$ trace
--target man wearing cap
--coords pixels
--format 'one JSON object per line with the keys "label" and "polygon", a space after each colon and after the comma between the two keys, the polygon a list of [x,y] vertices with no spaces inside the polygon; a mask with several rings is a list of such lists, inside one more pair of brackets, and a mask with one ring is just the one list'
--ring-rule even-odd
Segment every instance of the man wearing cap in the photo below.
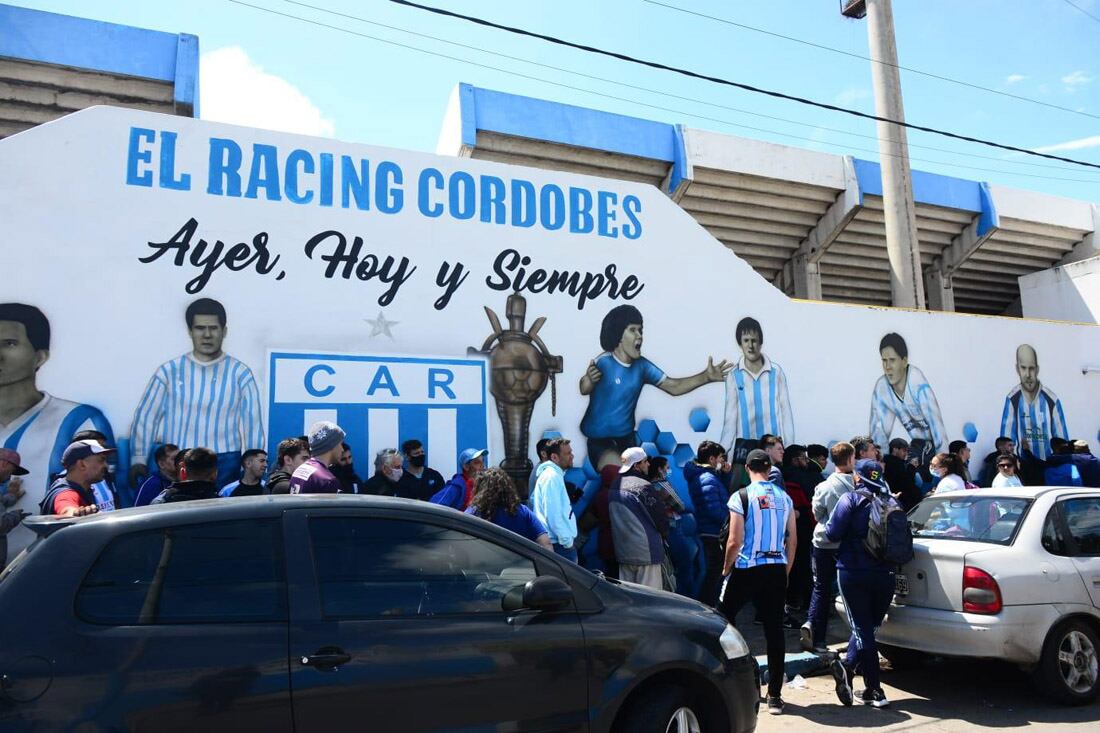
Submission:
{"label": "man wearing cap", "polygon": [[797,548],[796,520],[791,499],[784,490],[768,478],[773,464],[767,453],[755,448],[747,455],[745,466],[752,482],[744,491],[734,492],[729,500],[730,526],[723,571],[726,578],[720,600],[720,608],[727,619],[734,620],[746,603],[752,601],[763,624],[767,650],[769,677],[767,699],[768,713],[782,714],[784,704],[781,695],[785,672],[784,607],[788,575],[792,566]]}
{"label": "man wearing cap", "polygon": [[310,426],[307,435],[311,457],[295,469],[290,480],[290,494],[341,493],[342,484],[329,468],[338,460],[343,450],[343,442],[346,436],[345,431],[336,424],[328,421],[319,421]]}
{"label": "man wearing cap", "polygon": [[470,505],[477,477],[484,469],[485,459],[489,451],[485,449],[466,448],[459,455],[460,472],[456,473],[448,483],[428,500],[432,503],[447,506],[463,512]]}
{"label": "man wearing cap", "polygon": [[114,449],[101,447],[97,440],[86,439],[70,443],[63,453],[62,460],[65,473],[54,481],[40,505],[41,514],[64,516],[82,516],[97,512],[97,502],[92,486],[106,478],[108,470],[107,456],[116,453]]}
{"label": "man wearing cap", "polygon": [[857,462],[855,468],[857,488],[841,497],[825,526],[825,534],[829,541],[838,543],[837,555],[838,583],[852,633],[844,659],[835,659],[830,667],[836,682],[836,695],[845,706],[853,704],[852,677],[858,673],[862,675],[865,685],[861,700],[863,704],[879,708],[889,705],[879,682],[879,664],[875,634],[889,609],[895,587],[895,566],[871,556],[865,546],[873,503],[876,499],[897,505],[885,481],[883,468],[876,460],[866,459]]}
{"label": "man wearing cap", "polygon": [[21,466],[21,458],[18,452],[5,448],[0,448],[0,485],[6,484],[6,490],[0,497],[0,506],[7,511],[0,515],[0,571],[7,565],[8,547],[7,536],[9,532],[20,524],[22,519],[29,514],[21,510],[9,509],[25,494],[20,476],[26,475],[30,472]]}
{"label": "man wearing cap", "polygon": [[176,482],[151,501],[151,505],[218,498],[218,490],[215,483],[218,476],[219,468],[218,456],[209,448],[195,448],[187,451],[180,472],[181,480]]}
{"label": "man wearing cap", "polygon": [[545,447],[547,459],[537,467],[537,478],[529,499],[529,506],[548,531],[555,553],[576,563],[578,557],[574,542],[578,533],[576,521],[564,479],[565,471],[573,466],[573,451],[569,440],[562,438],[550,439]]}
{"label": "man wearing cap", "polygon": [[660,496],[648,478],[649,461],[645,450],[633,446],[622,453],[619,474],[610,487],[608,501],[616,559],[619,564],[619,579],[658,589],[663,589],[661,566],[664,559],[664,540],[669,530],[668,516]]}

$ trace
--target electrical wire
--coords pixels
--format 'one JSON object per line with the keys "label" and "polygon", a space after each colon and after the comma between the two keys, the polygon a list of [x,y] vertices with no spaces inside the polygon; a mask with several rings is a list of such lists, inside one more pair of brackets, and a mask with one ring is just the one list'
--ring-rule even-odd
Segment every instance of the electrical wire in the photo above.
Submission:
{"label": "electrical wire", "polygon": [[1087,10],[1078,5],[1071,0],[1063,0],[1070,6],[1097,22],[1100,23],[1100,17],[1093,14]]}
{"label": "electrical wire", "polygon": [[1090,168],[1100,169],[1100,164],[1055,155],[912,123],[892,119],[749,84],[676,67],[661,63],[574,42],[548,35],[497,23],[473,16],[466,15],[436,7],[424,5],[406,0],[388,0],[392,3],[405,6],[522,36],[539,39],[549,43],[622,60],[627,62],[768,96],[795,102],[800,104],[882,122],[945,137],[1018,153],[1059,161]]}
{"label": "electrical wire", "polygon": [[[877,150],[856,147],[741,124],[722,119],[608,94],[602,91],[589,89],[482,63],[355,31],[344,27],[333,25],[237,0],[227,0],[227,2],[281,17],[404,49],[472,66],[554,86],[653,109],[710,121],[736,128],[765,133],[845,150],[853,150],[892,157],[903,157],[893,153],[881,153]],[[917,158],[909,158],[913,161],[958,168],[1029,178],[1096,184],[1095,180],[1049,176],[973,166],[945,161]]]}
{"label": "electrical wire", "polygon": [[[286,3],[345,19],[352,20],[457,47],[568,74],[644,92],[755,117],[787,123],[820,131],[840,134],[883,142],[882,137],[836,128],[827,127],[793,119],[771,115],[650,88],[503,53],[388,24],[297,0],[282,0]],[[1007,164],[1050,169],[1065,172],[1072,170],[1060,165],[1018,161],[919,144],[910,142],[909,147],[986,160]],[[1003,172],[1012,175],[1024,175],[992,169],[977,169],[992,172]],[[699,117],[736,126],[733,122]],[[765,130],[781,136],[785,133]],[[1078,181],[1082,179],[1055,179]],[[501,69],[505,73],[512,73],[507,70]],[[834,143],[835,147],[844,147]]]}
{"label": "electrical wire", "polygon": [[1099,120],[1100,115],[1097,115],[1032,98],[988,87],[978,84],[898,64],[873,59],[868,56],[764,29],[681,7],[656,0],[642,0],[643,2],[671,10],[796,43],[806,46],[890,67],[942,81],[997,95]]}

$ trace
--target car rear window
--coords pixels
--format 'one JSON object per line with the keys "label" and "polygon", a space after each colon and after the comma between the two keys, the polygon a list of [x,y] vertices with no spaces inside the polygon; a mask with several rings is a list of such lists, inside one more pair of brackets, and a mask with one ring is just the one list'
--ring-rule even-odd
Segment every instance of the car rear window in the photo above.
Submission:
{"label": "car rear window", "polygon": [[179,526],[123,535],[110,541],[82,582],[76,598],[76,612],[81,619],[97,624],[122,625],[221,623],[280,621],[286,620],[286,595],[281,534],[278,523],[268,520],[244,520]]}
{"label": "car rear window", "polygon": [[1017,497],[961,496],[939,498],[931,497],[925,499],[910,512],[909,521],[914,537],[924,537],[989,543],[1007,545],[1012,543],[1031,500]]}

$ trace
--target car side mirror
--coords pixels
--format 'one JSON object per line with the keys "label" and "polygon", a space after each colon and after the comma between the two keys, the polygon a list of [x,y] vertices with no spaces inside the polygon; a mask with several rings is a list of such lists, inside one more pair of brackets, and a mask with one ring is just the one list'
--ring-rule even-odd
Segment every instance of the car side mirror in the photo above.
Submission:
{"label": "car side mirror", "polygon": [[540,576],[507,592],[502,600],[502,607],[505,612],[512,612],[522,610],[548,611],[561,609],[571,604],[573,600],[573,591],[567,583],[557,577],[549,576]]}

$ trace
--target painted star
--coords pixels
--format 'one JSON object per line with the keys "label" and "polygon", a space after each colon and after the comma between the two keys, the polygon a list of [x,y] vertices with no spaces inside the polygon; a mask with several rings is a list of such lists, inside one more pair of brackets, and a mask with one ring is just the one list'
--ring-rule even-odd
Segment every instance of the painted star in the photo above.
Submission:
{"label": "painted star", "polygon": [[394,337],[391,331],[391,327],[396,325],[400,322],[387,320],[382,312],[379,313],[376,319],[363,319],[371,325],[371,330],[370,337],[375,337],[383,334],[393,340]]}

